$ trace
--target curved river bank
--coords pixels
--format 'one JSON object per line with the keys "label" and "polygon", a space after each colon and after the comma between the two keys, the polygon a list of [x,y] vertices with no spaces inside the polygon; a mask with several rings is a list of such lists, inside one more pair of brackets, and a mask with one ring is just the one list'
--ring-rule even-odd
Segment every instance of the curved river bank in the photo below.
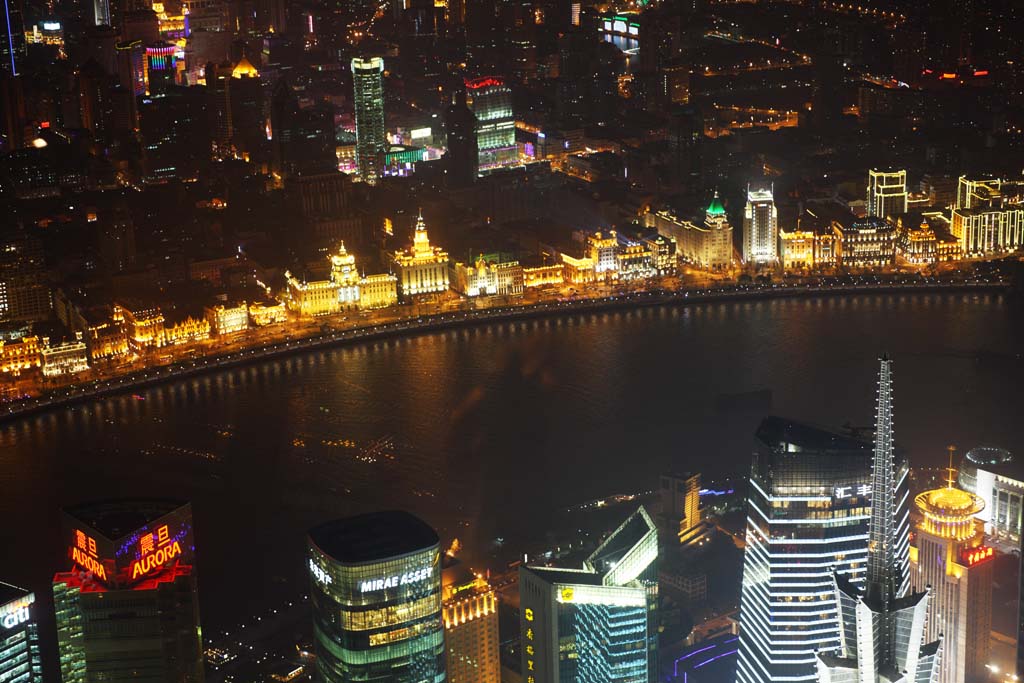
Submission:
{"label": "curved river bank", "polygon": [[528,539],[542,543],[551,519],[567,506],[613,493],[651,489],[662,470],[695,469],[715,477],[747,471],[756,423],[767,411],[828,425],[871,425],[876,357],[883,349],[895,357],[896,435],[916,463],[944,465],[947,443],[964,448],[988,441],[1020,452],[1019,389],[1024,379],[1024,321],[997,292],[977,292],[886,293],[696,303],[686,306],[656,306],[489,323],[316,350],[164,383],[141,390],[139,399],[122,395],[56,409],[0,425],[0,512],[9,522],[0,528],[0,541],[11,559],[4,579],[29,586],[45,599],[49,579],[62,562],[58,531],[60,506],[110,496],[171,496],[193,500],[205,630],[228,626],[235,614],[304,591],[303,532],[317,521],[374,508],[401,507],[421,514],[447,537],[457,536],[478,560],[500,545],[516,553]]}
{"label": "curved river bank", "polygon": [[957,292],[1004,292],[1009,285],[1000,282],[958,281],[921,283],[802,286],[779,285],[711,290],[647,291],[601,298],[587,298],[502,307],[447,312],[373,325],[320,332],[310,336],[162,365],[108,379],[70,385],[35,398],[10,402],[0,410],[0,422],[24,417],[38,412],[232,367],[241,366],[299,353],[346,344],[358,344],[396,336],[406,336],[453,328],[522,319],[554,317],[581,313],[663,305],[688,305],[718,301],[759,300],[816,296],[845,296],[868,293]]}

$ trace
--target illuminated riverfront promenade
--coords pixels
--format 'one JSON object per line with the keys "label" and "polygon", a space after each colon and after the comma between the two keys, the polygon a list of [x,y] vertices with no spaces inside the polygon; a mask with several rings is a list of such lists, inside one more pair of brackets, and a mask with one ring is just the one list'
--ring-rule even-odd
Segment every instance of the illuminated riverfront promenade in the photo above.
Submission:
{"label": "illuminated riverfront promenade", "polygon": [[295,353],[343,344],[433,331],[453,327],[537,317],[545,317],[632,307],[783,298],[942,291],[1003,292],[1010,284],[996,279],[952,279],[942,278],[889,280],[865,277],[840,280],[828,280],[815,284],[753,284],[678,290],[657,289],[601,296],[543,300],[536,303],[504,304],[487,307],[420,313],[428,305],[412,306],[413,313],[407,316],[354,321],[325,317],[309,323],[303,329],[290,328],[285,340],[247,339],[249,345],[227,349],[212,349],[208,355],[183,359],[156,366],[116,373],[52,389],[41,396],[10,402],[0,411],[0,420],[10,420],[36,412],[180,378]]}

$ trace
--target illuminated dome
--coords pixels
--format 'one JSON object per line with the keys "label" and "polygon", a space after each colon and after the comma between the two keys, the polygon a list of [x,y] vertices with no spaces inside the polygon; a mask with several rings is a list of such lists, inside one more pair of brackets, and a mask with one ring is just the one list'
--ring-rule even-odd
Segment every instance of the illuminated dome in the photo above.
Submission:
{"label": "illuminated dome", "polygon": [[977,465],[1001,465],[1014,461],[1011,453],[1005,449],[993,446],[980,446],[971,449],[966,455],[967,460]]}
{"label": "illuminated dome", "polygon": [[259,74],[256,68],[243,56],[241,60],[236,64],[232,72],[232,78],[254,77],[258,77]]}

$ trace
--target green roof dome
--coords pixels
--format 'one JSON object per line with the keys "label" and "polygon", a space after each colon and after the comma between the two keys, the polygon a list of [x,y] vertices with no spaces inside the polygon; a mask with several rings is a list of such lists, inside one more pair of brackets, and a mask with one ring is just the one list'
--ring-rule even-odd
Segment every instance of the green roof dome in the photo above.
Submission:
{"label": "green roof dome", "polygon": [[725,215],[726,212],[719,198],[717,191],[716,191],[712,200],[707,209],[707,214],[715,216]]}

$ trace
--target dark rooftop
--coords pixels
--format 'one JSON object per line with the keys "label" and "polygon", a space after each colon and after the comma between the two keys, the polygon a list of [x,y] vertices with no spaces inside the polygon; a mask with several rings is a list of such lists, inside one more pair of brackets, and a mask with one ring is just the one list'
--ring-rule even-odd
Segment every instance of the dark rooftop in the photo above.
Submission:
{"label": "dark rooftop", "polygon": [[82,504],[65,508],[64,512],[69,516],[87,525],[110,540],[120,539],[166,515],[189,504],[185,502],[168,499],[117,499]]}
{"label": "dark rooftop", "polygon": [[548,582],[553,584],[558,583],[584,585],[602,585],[602,574],[596,572],[578,571],[574,571],[561,568],[536,566],[524,567],[528,571],[534,572]]}
{"label": "dark rooftop", "polygon": [[832,452],[844,452],[874,449],[870,439],[861,439],[850,433],[844,433],[810,425],[775,416],[769,416],[762,421],[756,433],[756,439],[774,450],[780,451],[791,450],[790,446],[794,446],[803,451]]}
{"label": "dark rooftop", "polygon": [[23,597],[29,593],[29,591],[7,583],[0,581],[0,607],[19,598]]}
{"label": "dark rooftop", "polygon": [[434,529],[412,514],[402,511],[381,511],[328,522],[313,528],[309,533],[310,540],[323,552],[339,562],[350,564],[376,562],[428,549],[439,545],[439,538]]}

